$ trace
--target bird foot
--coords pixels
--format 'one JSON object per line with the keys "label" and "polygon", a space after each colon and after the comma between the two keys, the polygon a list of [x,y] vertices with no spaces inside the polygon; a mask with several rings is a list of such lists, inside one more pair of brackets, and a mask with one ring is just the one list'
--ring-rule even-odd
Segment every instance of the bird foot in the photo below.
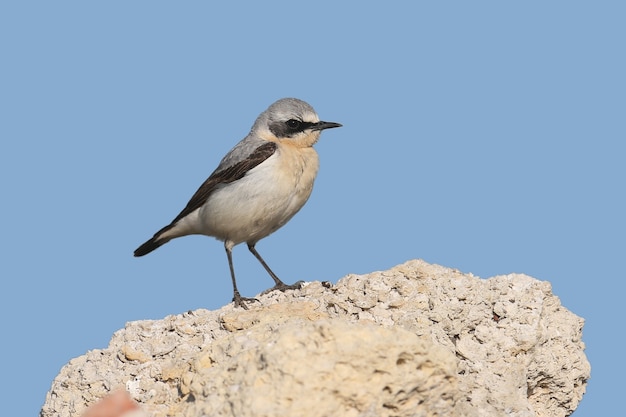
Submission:
{"label": "bird foot", "polygon": [[260,302],[257,298],[242,297],[238,292],[234,294],[233,300],[232,300],[235,306],[236,307],[240,307],[244,309],[244,310],[248,310],[249,309],[246,303]]}
{"label": "bird foot", "polygon": [[291,285],[286,284],[281,282],[276,284],[275,286],[266,290],[261,293],[261,295],[264,295],[274,291],[278,290],[282,292],[289,290],[301,289],[304,282],[305,281],[299,281]]}

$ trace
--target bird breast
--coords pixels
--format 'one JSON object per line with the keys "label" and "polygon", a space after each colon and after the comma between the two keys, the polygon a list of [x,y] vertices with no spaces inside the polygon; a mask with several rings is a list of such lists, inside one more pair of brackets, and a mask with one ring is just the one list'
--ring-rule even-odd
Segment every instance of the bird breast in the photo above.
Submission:
{"label": "bird breast", "polygon": [[198,212],[200,233],[215,237],[221,240],[231,240],[236,244],[244,242],[254,243],[272,233],[289,221],[303,206],[310,196],[319,166],[318,155],[312,147],[301,148],[280,142],[278,148],[272,156],[251,170],[242,178],[232,183],[222,185],[212,193],[207,202]]}

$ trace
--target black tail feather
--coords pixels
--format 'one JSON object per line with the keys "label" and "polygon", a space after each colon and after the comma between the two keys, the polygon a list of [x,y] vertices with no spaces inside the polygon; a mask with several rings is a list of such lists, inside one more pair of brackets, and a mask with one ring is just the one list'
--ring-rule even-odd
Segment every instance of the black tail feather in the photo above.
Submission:
{"label": "black tail feather", "polygon": [[137,257],[143,256],[153,251],[169,241],[167,240],[159,240],[155,237],[154,237],[144,243],[134,251],[134,256]]}
{"label": "black tail feather", "polygon": [[176,223],[172,221],[172,223],[164,227],[155,233],[153,237],[144,243],[134,251],[134,256],[137,257],[143,256],[153,251],[168,242],[172,239],[180,236],[170,236],[163,239],[162,234],[175,227]]}

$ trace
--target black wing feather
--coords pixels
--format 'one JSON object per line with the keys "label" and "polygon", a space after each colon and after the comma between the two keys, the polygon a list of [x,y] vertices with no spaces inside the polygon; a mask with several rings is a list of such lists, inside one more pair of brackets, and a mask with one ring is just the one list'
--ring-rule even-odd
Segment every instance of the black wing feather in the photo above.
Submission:
{"label": "black wing feather", "polygon": [[134,251],[134,256],[138,257],[148,254],[170,240],[159,239],[160,235],[175,226],[178,221],[203,205],[218,185],[223,184],[231,183],[240,179],[249,171],[267,159],[274,154],[277,148],[277,144],[273,142],[267,142],[258,148],[246,159],[225,169],[218,171],[214,171],[206,181],[199,187],[185,207],[170,224],[161,229],[149,240]]}

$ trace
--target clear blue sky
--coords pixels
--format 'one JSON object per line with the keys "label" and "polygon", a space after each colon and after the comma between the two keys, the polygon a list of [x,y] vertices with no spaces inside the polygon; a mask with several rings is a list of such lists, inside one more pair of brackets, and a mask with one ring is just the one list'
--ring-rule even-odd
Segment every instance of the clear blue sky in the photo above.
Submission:
{"label": "clear blue sky", "polygon": [[[311,102],[323,120],[341,122],[345,127],[324,133],[317,147],[322,165],[310,203],[285,227],[256,246],[283,280],[336,280],[349,273],[367,273],[418,258],[485,277],[518,271],[551,282],[563,305],[586,320],[584,335],[593,376],[576,416],[611,415],[620,409],[625,368],[619,352],[624,324],[625,197],[626,83],[626,5],[622,2],[401,2],[345,4],[325,1],[236,3],[140,1],[78,2],[13,2],[0,5],[0,171],[3,229],[1,258],[4,374],[0,381],[6,415],[36,415],[54,378],[65,363],[91,349],[105,348],[113,332],[132,320],[155,319],[197,308],[215,309],[231,301],[232,291],[223,244],[207,237],[189,237],[172,242],[144,258],[132,258],[133,250],[176,215],[228,150],[248,132],[257,114],[278,98],[292,96]],[[240,290],[249,297],[272,285],[270,279],[243,245],[234,250]]]}

